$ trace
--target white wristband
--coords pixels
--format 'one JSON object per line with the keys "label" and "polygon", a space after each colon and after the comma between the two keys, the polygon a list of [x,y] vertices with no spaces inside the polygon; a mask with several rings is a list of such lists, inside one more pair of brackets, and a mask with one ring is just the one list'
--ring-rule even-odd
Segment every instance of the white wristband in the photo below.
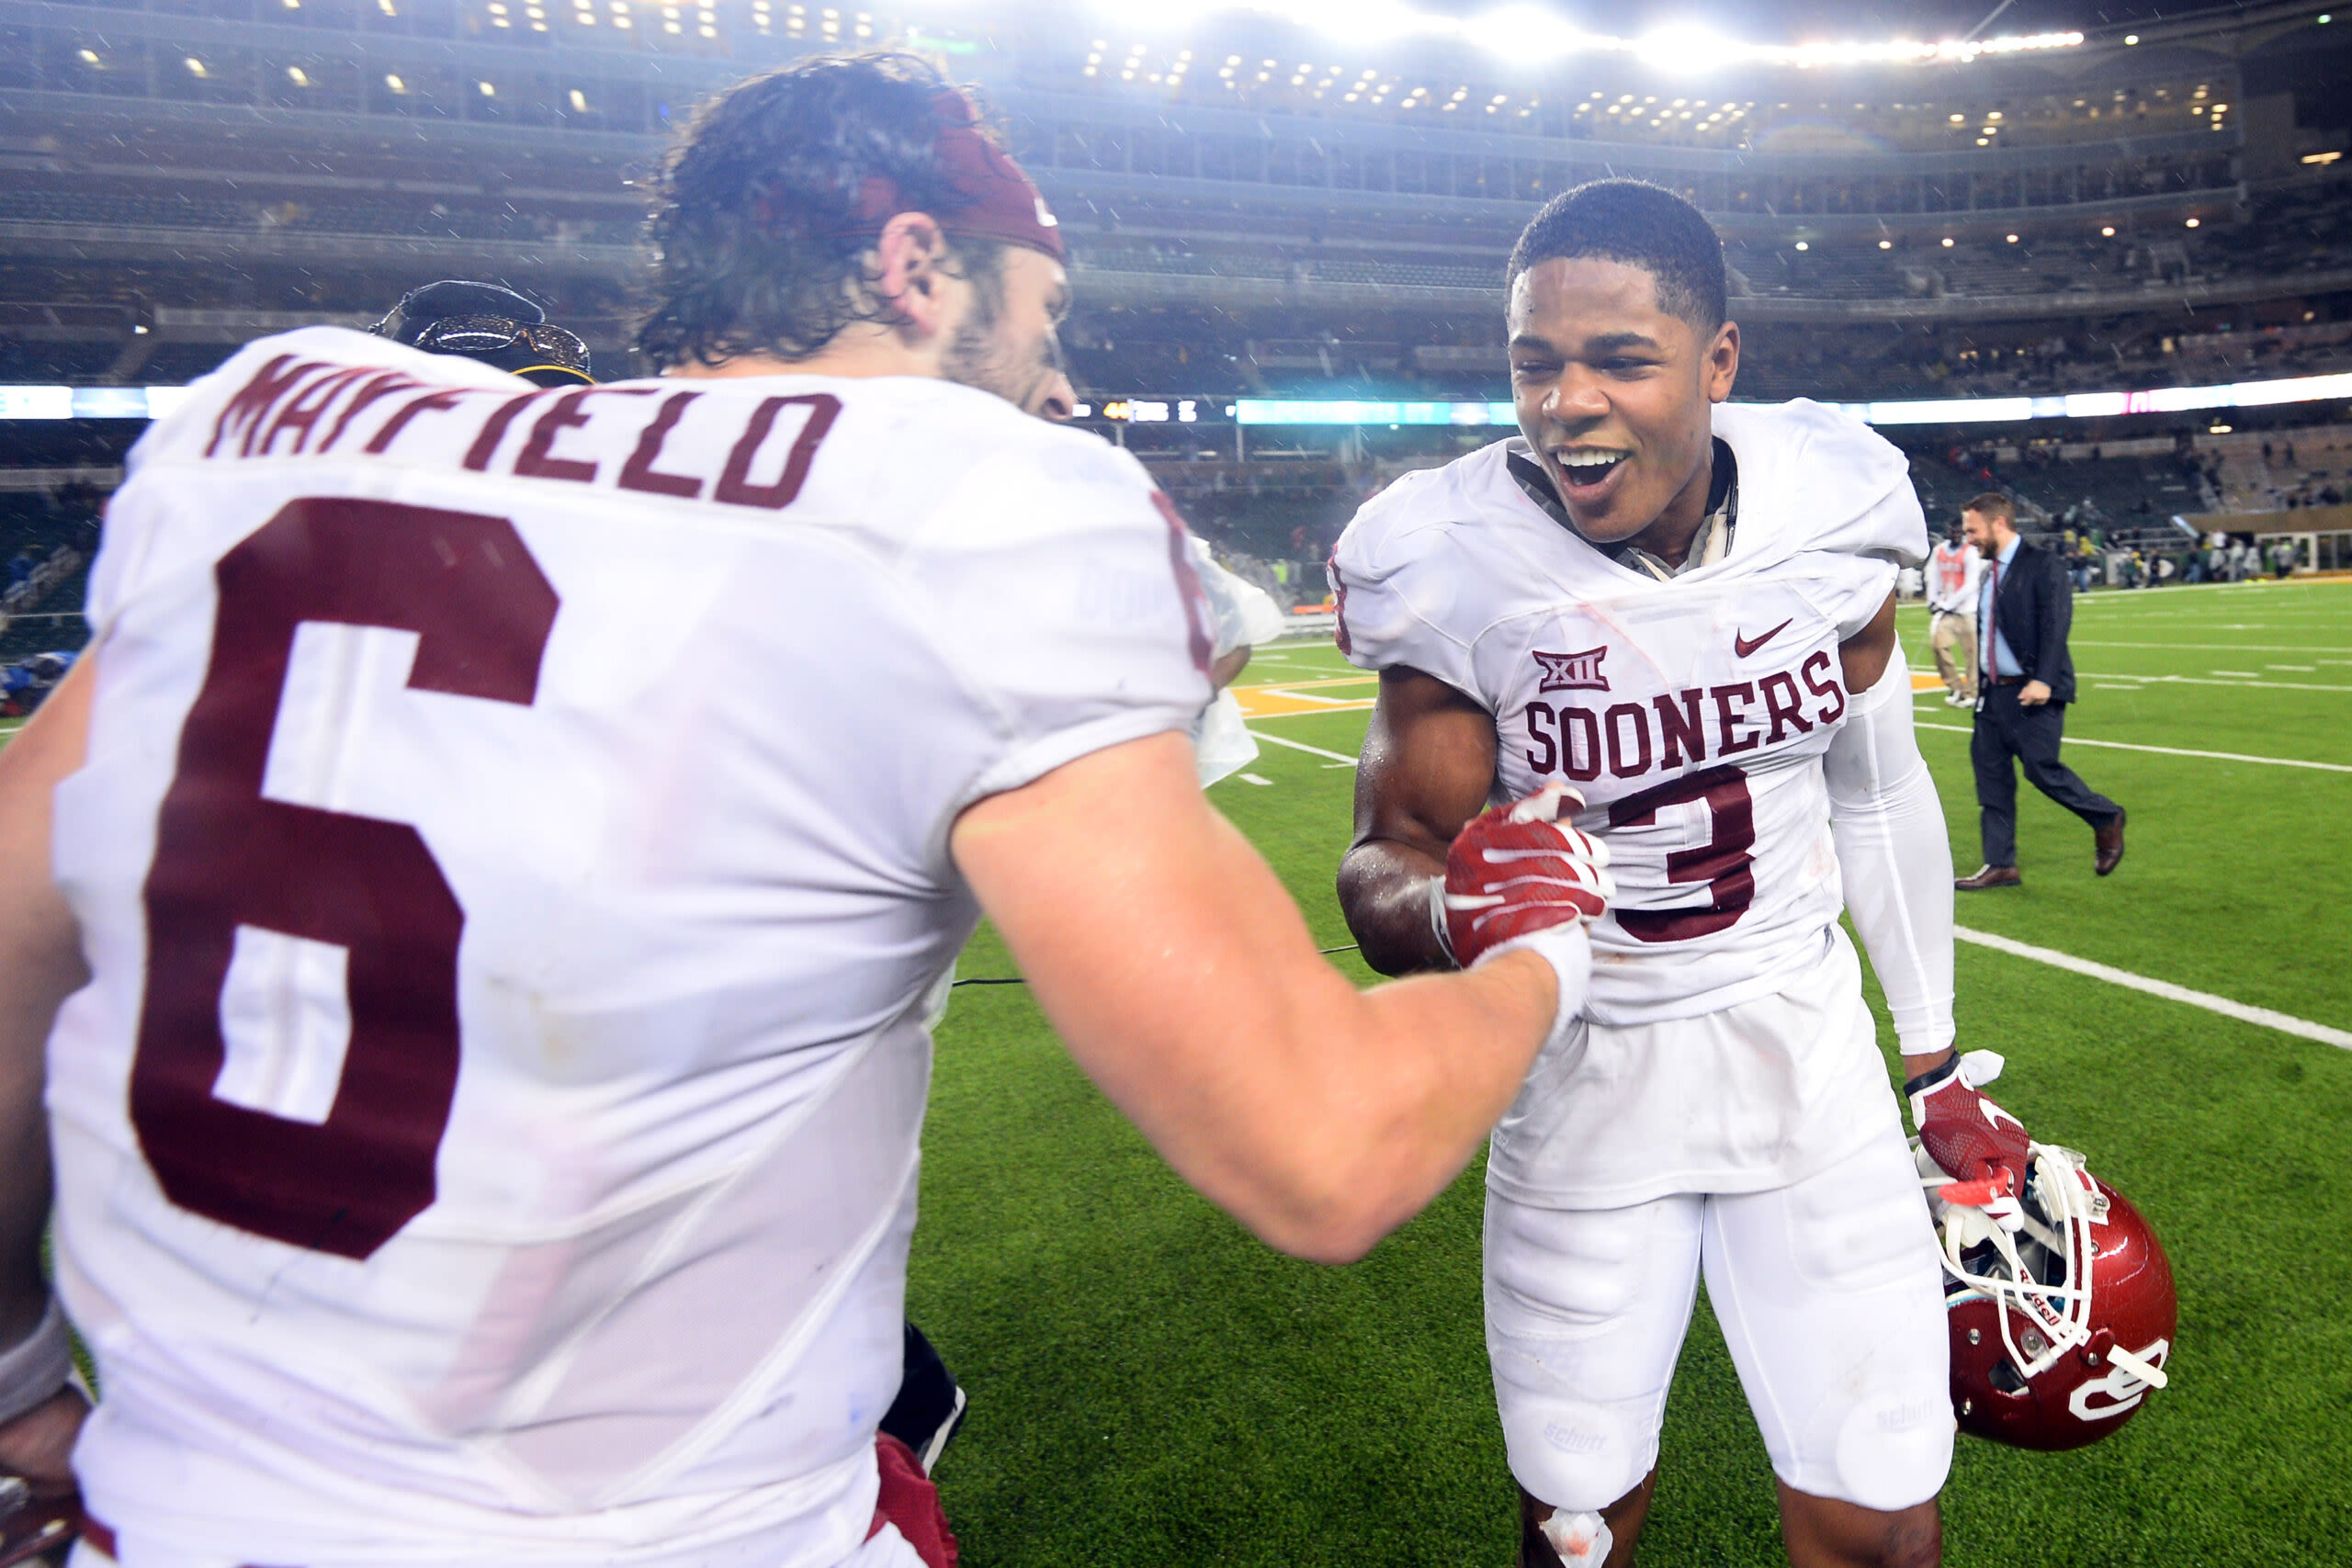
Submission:
{"label": "white wristband", "polygon": [[1586,921],[1569,920],[1500,943],[1482,954],[1471,967],[1476,968],[1504,953],[1524,949],[1537,953],[1552,965],[1557,984],[1557,1003],[1547,1042],[1554,1040],[1580,1014],[1588,999],[1592,958]]}
{"label": "white wristband", "polygon": [[56,1297],[51,1294],[40,1322],[29,1337],[17,1345],[0,1351],[0,1423],[10,1421],[47,1401],[68,1385],[74,1371],[69,1329]]}

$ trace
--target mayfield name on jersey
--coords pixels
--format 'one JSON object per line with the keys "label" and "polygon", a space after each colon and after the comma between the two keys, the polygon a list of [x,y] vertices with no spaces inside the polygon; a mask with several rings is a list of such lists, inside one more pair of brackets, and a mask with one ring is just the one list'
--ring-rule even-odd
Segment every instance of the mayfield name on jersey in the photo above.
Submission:
{"label": "mayfield name on jersey", "polygon": [[896,1387],[933,1010],[978,911],[946,850],[959,811],[1096,749],[1188,726],[1208,697],[1208,624],[1172,513],[1131,457],[978,391],[934,380],[767,377],[551,389],[353,333],[317,328],[248,346],[144,436],[112,506],[91,592],[97,668],[88,763],[58,791],[55,863],[95,973],[61,1012],[50,1055],[60,1289],[96,1357],[104,1394],[77,1454],[85,1498],[132,1562],[180,1568],[250,1563],[834,1564],[856,1552],[874,1522],[874,1430]]}

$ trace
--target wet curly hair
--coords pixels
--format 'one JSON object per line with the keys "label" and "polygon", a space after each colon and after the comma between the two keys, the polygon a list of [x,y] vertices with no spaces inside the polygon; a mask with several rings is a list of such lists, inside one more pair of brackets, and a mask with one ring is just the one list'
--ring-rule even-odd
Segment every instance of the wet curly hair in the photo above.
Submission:
{"label": "wet curly hair", "polygon": [[[895,184],[905,210],[941,211],[956,205],[956,186],[933,151],[941,122],[933,100],[952,85],[931,64],[910,53],[878,52],[820,55],[740,83],[701,108],[662,171],[650,230],[658,253],[638,346],[659,367],[759,355],[790,362],[816,355],[853,323],[891,320],[891,310],[873,291],[875,233],[862,231],[854,206],[865,180],[877,177]],[[1003,247],[994,242],[957,236],[950,241],[953,268],[977,287],[984,314],[999,302]]]}

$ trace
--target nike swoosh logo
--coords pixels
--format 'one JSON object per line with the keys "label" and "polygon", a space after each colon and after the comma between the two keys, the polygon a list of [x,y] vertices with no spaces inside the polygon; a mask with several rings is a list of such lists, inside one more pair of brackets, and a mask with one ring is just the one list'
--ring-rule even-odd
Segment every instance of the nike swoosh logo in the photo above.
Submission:
{"label": "nike swoosh logo", "polygon": [[1792,622],[1792,617],[1753,639],[1736,634],[1735,642],[1735,651],[1737,658],[1745,659],[1770,641]]}

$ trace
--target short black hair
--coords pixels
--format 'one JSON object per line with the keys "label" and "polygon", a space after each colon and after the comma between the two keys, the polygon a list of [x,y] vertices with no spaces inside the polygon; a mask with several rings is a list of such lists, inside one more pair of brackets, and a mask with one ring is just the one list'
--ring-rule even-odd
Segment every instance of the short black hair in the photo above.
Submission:
{"label": "short black hair", "polygon": [[1510,254],[1506,275],[1507,289],[1533,266],[1550,259],[1600,257],[1639,267],[1653,275],[1659,308],[1709,334],[1723,325],[1729,312],[1722,243],[1702,212],[1679,194],[1645,181],[1612,178],[1587,182],[1551,199],[1526,226]]}
{"label": "short black hair", "polygon": [[[702,107],[662,170],[650,231],[656,247],[650,309],[639,331],[639,345],[658,367],[760,354],[788,361],[814,356],[853,323],[888,319],[888,310],[867,288],[877,230],[862,226],[855,209],[868,179],[894,185],[905,209],[937,213],[961,204],[953,179],[934,152],[941,123],[936,96],[954,88],[928,62],[909,53],[873,51],[814,56],[736,85]],[[979,288],[985,307],[1001,284],[1001,245],[959,236],[949,242],[957,271]]]}

